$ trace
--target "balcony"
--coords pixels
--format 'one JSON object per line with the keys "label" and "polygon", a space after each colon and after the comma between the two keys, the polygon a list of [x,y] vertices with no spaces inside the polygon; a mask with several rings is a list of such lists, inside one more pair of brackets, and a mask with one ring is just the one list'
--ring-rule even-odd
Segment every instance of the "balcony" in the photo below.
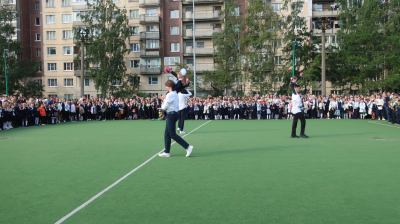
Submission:
{"label": "balcony", "polygon": [[[201,47],[197,46],[196,49],[196,56],[213,56],[215,51],[217,51],[216,46],[215,48],[212,44],[210,45],[206,45]],[[193,56],[193,47],[191,46],[184,48],[183,56]]]}
{"label": "balcony", "polygon": [[342,11],[340,11],[338,6],[333,3],[335,2],[322,2],[324,3],[314,4],[312,6],[312,16],[315,17],[337,17],[340,13]]}
{"label": "balcony", "polygon": [[[199,11],[195,12],[195,16],[196,22],[199,21],[220,21],[221,19],[220,15],[219,17],[220,10],[215,10],[217,11]],[[191,12],[184,12],[183,15],[183,21],[193,21],[193,13]]]}
{"label": "balcony", "polygon": [[159,40],[160,38],[160,32],[156,31],[151,31],[149,32],[143,31],[141,32],[140,33],[140,40]]}
{"label": "balcony", "polygon": [[153,7],[159,7],[161,5],[161,1],[159,0],[139,0],[139,6],[140,8]]}
{"label": "balcony", "polygon": [[141,65],[140,68],[140,72],[142,75],[147,74],[161,74],[161,66],[153,65]]}
{"label": "balcony", "polygon": [[[213,63],[196,63],[196,72],[200,72],[199,73],[207,71],[211,72],[215,72],[216,70],[215,68],[217,65]],[[193,67],[195,67],[191,64],[187,64],[188,68],[188,69],[193,71],[194,70]]]}
{"label": "balcony", "polygon": [[[337,34],[337,32],[341,29],[339,28],[326,28],[325,33],[326,35],[333,34]],[[314,29],[312,30],[313,34],[314,35],[322,35],[322,29]]]}
{"label": "balcony", "polygon": [[[200,28],[195,30],[195,37],[201,39],[208,39],[212,38],[213,33],[216,32],[222,32],[222,29],[220,28],[208,29],[210,28]],[[183,38],[186,39],[192,39],[193,37],[193,29],[184,29],[183,32]]]}
{"label": "balcony", "polygon": [[139,23],[142,24],[152,24],[159,23],[161,21],[160,14],[143,14],[139,15]]}
{"label": "balcony", "polygon": [[[221,4],[224,2],[221,0],[194,0],[194,3],[197,4]],[[182,4],[187,5],[189,4],[193,4],[193,0],[182,0]]]}
{"label": "balcony", "polygon": [[144,49],[140,49],[140,57],[160,57],[161,55],[161,49],[159,48],[151,49],[153,48],[146,48]]}

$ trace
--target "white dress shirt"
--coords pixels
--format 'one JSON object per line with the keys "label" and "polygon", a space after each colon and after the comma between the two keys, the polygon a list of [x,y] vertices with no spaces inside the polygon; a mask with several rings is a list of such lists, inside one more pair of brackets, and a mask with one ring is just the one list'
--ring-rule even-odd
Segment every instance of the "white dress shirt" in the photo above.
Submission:
{"label": "white dress shirt", "polygon": [[302,104],[302,96],[301,98],[300,94],[292,94],[292,114],[296,114],[302,112],[301,110]]}
{"label": "white dress shirt", "polygon": [[179,108],[179,98],[177,93],[175,92],[177,91],[172,91],[167,94],[163,104],[162,105],[162,109],[167,111],[168,112],[178,112]]}
{"label": "white dress shirt", "polygon": [[187,94],[178,93],[179,103],[179,110],[182,110],[186,108],[185,101],[186,98],[191,96],[193,94],[189,91],[186,91],[189,93]]}

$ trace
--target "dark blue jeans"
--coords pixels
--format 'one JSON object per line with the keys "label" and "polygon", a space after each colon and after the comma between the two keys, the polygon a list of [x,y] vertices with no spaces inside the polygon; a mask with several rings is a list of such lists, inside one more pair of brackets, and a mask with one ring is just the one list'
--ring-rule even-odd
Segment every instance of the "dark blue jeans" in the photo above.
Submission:
{"label": "dark blue jeans", "polygon": [[390,123],[391,120],[391,118],[390,114],[389,107],[385,106],[387,107],[384,107],[386,112],[387,119]]}
{"label": "dark blue jeans", "polygon": [[164,152],[166,153],[170,153],[171,142],[171,138],[177,142],[179,144],[185,149],[189,148],[189,144],[176,134],[176,123],[179,117],[177,112],[172,114],[167,114],[166,126],[164,140],[165,138],[165,148]]}

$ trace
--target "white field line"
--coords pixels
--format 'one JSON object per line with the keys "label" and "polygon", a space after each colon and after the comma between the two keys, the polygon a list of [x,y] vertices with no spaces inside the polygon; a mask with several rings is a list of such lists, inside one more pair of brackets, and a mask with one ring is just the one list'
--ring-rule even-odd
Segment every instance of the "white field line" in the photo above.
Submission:
{"label": "white field line", "polygon": [[370,123],[382,125],[395,128],[400,128],[400,127],[393,126],[391,125],[383,124],[375,122],[367,121]]}
{"label": "white field line", "polygon": [[[126,178],[133,173],[156,157],[159,154],[165,150],[165,148],[159,152],[140,165],[138,166],[128,173],[106,188],[97,194],[81,205],[62,218],[56,222],[55,223],[55,224],[59,224],[63,222],[70,217],[96,199],[113,187]],[[212,120],[209,120],[190,132],[186,134],[181,138],[183,138],[190,134],[198,129],[211,121]],[[171,145],[176,143],[177,142],[173,142]]]}

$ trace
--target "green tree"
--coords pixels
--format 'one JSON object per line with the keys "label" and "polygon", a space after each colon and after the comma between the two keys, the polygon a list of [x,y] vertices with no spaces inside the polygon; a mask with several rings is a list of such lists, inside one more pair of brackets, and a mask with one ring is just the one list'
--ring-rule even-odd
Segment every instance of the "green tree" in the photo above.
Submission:
{"label": "green tree", "polygon": [[352,1],[339,0],[341,7],[341,12],[339,16],[343,23],[337,35],[340,41],[336,60],[331,62],[337,69],[336,77],[332,77],[333,81],[340,81],[344,89],[350,90],[358,90],[363,93],[379,89],[386,90],[394,90],[398,85],[393,86],[396,82],[395,81],[400,68],[398,61],[400,54],[398,50],[400,47],[400,30],[398,29],[400,18],[400,0],[391,1],[369,0],[360,1],[350,0]]}
{"label": "green tree", "polygon": [[16,21],[17,17],[19,16],[19,12],[16,11],[14,6],[4,5],[0,8],[0,56],[0,71],[2,71],[2,75],[0,75],[0,93],[1,95],[6,93],[6,88],[4,60],[4,49],[9,49],[6,53],[8,94],[13,95],[20,94],[24,96],[41,96],[43,91],[43,86],[39,85],[39,83],[31,80],[32,77],[35,77],[41,63],[28,59],[22,59],[23,51],[24,50],[20,41],[11,39],[16,35],[15,27],[12,25],[12,21]]}
{"label": "green tree", "polygon": [[[86,15],[81,15],[82,21],[85,25],[84,29],[88,29],[90,33],[86,53],[86,67],[90,69],[87,75],[94,81],[96,90],[100,91],[102,95],[112,94],[118,92],[132,92],[138,89],[137,75],[127,73],[126,63],[124,57],[131,51],[127,47],[130,37],[130,33],[129,20],[127,14],[127,10],[118,8],[111,0],[95,0],[92,4],[88,1],[87,5],[89,10]],[[80,46],[81,42],[79,40],[76,45]],[[76,60],[80,58],[79,53]]]}
{"label": "green tree", "polygon": [[[293,47],[295,42],[295,75],[298,76],[300,72],[305,71],[310,68],[310,62],[318,55],[317,51],[318,38],[312,34],[309,30],[308,22],[307,18],[300,16],[301,10],[302,12],[304,1],[293,1],[285,0],[285,1],[282,7],[282,11],[290,11],[290,13],[281,17],[281,23],[280,36],[283,36],[282,43],[281,65],[276,70],[277,74],[281,79],[283,83],[280,87],[279,92],[282,94],[287,94],[291,93],[290,85],[290,78],[293,74]],[[305,87],[304,92],[308,92],[307,87],[315,80],[319,79],[315,76],[311,76],[309,75],[301,79],[300,83]]]}
{"label": "green tree", "polygon": [[241,42],[245,29],[244,19],[242,14],[240,11],[240,6],[237,1],[224,1],[224,9],[220,11],[220,15],[223,19],[221,22],[222,28],[221,32],[215,32],[213,35],[213,39],[215,51],[215,55],[214,59],[216,63],[215,68],[216,72],[205,72],[202,77],[203,88],[208,90],[208,93],[215,96],[221,96],[225,90],[231,90],[234,86],[238,90],[243,88],[239,81],[242,80],[241,52],[244,52]]}
{"label": "green tree", "polygon": [[274,64],[274,60],[275,52],[273,51],[272,44],[277,38],[277,28],[279,24],[279,17],[277,13],[275,13],[271,5],[262,0],[249,0],[248,6],[246,9],[246,13],[245,24],[247,28],[242,42],[246,49],[246,58],[247,62],[245,68],[249,75],[249,81],[253,84],[251,85],[253,92],[257,92],[262,95],[269,92],[272,88],[272,85],[274,81],[274,73],[272,72]]}

